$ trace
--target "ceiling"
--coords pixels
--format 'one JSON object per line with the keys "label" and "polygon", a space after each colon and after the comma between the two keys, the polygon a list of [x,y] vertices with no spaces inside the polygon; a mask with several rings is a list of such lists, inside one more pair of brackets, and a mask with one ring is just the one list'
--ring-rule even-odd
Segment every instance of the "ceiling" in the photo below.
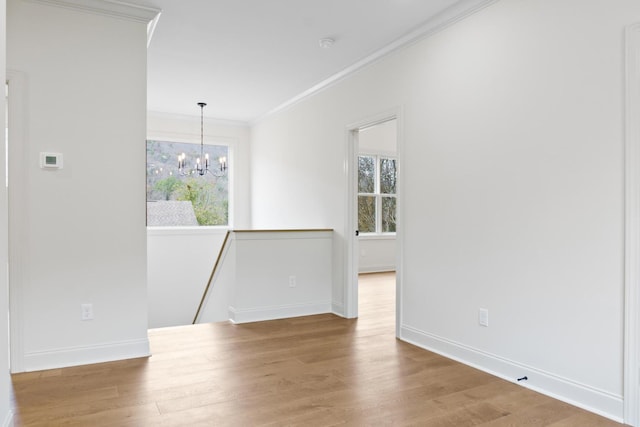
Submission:
{"label": "ceiling", "polygon": [[[198,116],[200,112],[196,102],[202,101],[208,104],[204,111],[205,117],[245,122],[252,122],[326,82],[352,70],[396,46],[415,38],[432,18],[470,2],[466,0],[250,0],[128,0],[128,3],[154,7],[162,10],[148,49],[148,111]],[[331,38],[336,41],[331,48],[320,48],[320,38]]]}

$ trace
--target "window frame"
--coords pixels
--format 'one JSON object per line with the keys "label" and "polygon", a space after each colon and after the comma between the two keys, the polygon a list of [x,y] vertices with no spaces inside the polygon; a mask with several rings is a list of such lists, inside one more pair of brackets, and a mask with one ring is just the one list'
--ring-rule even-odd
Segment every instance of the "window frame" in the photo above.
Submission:
{"label": "window frame", "polygon": [[[398,163],[398,157],[396,153],[391,153],[380,151],[360,151],[357,157],[373,157],[375,161],[374,193],[360,193],[358,187],[357,197],[364,196],[375,197],[375,232],[359,232],[359,236],[365,239],[378,237],[394,238],[398,231],[388,232],[382,232],[382,200],[384,197],[389,198],[394,198],[396,201],[396,213],[397,211],[397,185]],[[381,159],[389,159],[395,161],[396,173],[396,193],[381,193]]]}
{"label": "window frame", "polygon": [[[181,231],[195,233],[199,230],[203,231],[207,230],[211,231],[220,230],[232,230],[234,219],[234,163],[235,139],[231,138],[209,137],[205,135],[203,141],[206,149],[207,145],[227,146],[227,167],[228,189],[227,199],[228,201],[228,220],[226,225],[181,226],[151,226],[147,225],[146,203],[146,189],[145,192],[145,226],[148,231],[167,231],[165,232],[175,231],[182,235]],[[185,143],[200,146],[200,135],[197,136],[185,134],[171,133],[155,133],[147,135],[144,142],[145,150],[145,170],[146,170],[147,154],[146,156],[147,142],[151,140],[162,142]],[[146,181],[146,172],[145,173],[145,183]]]}

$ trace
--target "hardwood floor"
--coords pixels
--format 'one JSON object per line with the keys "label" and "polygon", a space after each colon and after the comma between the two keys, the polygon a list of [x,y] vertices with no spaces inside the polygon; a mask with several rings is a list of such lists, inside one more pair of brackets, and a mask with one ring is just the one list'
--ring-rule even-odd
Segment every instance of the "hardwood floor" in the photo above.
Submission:
{"label": "hardwood floor", "polygon": [[149,330],[153,356],[148,358],[13,375],[15,426],[278,426],[285,425],[318,426],[348,425],[483,426],[615,426],[619,424],[497,378],[395,339],[394,274],[362,275],[360,283],[360,319],[350,321],[330,314],[240,325],[222,323]]}

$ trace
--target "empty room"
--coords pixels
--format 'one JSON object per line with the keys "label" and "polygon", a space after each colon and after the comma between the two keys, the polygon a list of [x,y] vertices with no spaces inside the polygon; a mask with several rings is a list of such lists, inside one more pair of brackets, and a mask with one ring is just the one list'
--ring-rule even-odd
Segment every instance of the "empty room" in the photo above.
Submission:
{"label": "empty room", "polygon": [[640,426],[640,3],[636,0],[332,0],[326,1],[0,0],[0,67],[5,84],[5,147],[2,151],[0,305],[9,313],[1,321],[0,426],[99,425],[450,425]]}

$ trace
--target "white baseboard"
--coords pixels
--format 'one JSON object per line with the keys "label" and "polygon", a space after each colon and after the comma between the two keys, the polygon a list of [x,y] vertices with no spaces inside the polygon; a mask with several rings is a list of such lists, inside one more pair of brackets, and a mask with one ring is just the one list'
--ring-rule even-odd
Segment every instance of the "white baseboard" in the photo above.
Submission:
{"label": "white baseboard", "polygon": [[[460,362],[535,391],[603,416],[618,422],[623,423],[623,396],[601,390],[510,360],[440,337],[419,330],[403,324],[400,331],[400,339],[446,357]],[[517,382],[517,378],[528,377],[526,381]]]}
{"label": "white baseboard", "polygon": [[344,304],[342,303],[336,302],[332,302],[331,307],[331,312],[336,315],[342,317],[346,317],[345,313]]}
{"label": "white baseboard", "polygon": [[331,304],[328,302],[311,303],[286,305],[263,307],[259,307],[248,309],[237,309],[233,307],[229,307],[229,319],[233,322],[238,324],[259,321],[273,320],[287,318],[305,316],[318,314],[331,313]]}
{"label": "white baseboard", "polygon": [[2,425],[4,427],[14,427],[14,414],[12,410],[9,410]]}
{"label": "white baseboard", "polygon": [[150,356],[150,349],[148,337],[143,339],[122,341],[97,345],[72,347],[36,352],[26,353],[24,359],[24,369],[26,372],[90,364]]}

